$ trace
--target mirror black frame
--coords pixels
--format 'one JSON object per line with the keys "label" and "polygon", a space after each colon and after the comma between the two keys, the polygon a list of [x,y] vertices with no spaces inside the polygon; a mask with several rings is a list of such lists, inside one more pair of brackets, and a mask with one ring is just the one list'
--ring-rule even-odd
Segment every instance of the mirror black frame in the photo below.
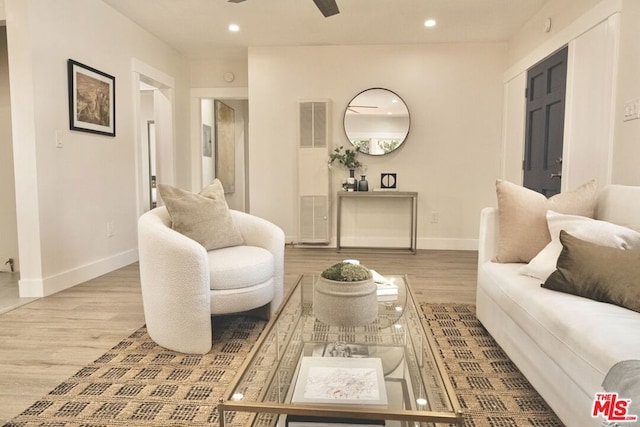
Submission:
{"label": "mirror black frame", "polygon": [[[374,87],[363,90],[353,97],[348,104],[345,110],[343,118],[343,128],[346,136],[350,143],[362,153],[364,154],[377,156],[389,154],[402,146],[407,139],[410,132],[411,124],[411,116],[407,105],[403,98],[395,92],[385,88],[379,87]],[[347,128],[347,117],[354,117],[349,113],[350,109],[354,112],[353,108],[358,108],[358,105],[352,105],[358,97],[370,91],[385,91],[400,102],[406,111],[406,115],[408,122],[406,125],[406,130],[403,131],[403,136],[397,140],[394,138],[381,142],[386,146],[380,146],[381,152],[370,152],[369,144],[374,137],[361,139],[362,144],[353,143],[358,138],[354,138]],[[359,106],[359,108],[379,108],[377,105],[375,106]]]}

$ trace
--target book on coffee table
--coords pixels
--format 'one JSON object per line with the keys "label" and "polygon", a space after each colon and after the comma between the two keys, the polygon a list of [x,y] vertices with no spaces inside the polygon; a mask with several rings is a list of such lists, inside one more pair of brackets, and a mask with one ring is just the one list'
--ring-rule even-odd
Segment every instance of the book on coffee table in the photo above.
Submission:
{"label": "book on coffee table", "polygon": [[377,358],[314,357],[303,357],[301,363],[292,398],[292,403],[312,403],[337,405],[341,404],[362,405],[387,405],[387,397],[381,359]]}

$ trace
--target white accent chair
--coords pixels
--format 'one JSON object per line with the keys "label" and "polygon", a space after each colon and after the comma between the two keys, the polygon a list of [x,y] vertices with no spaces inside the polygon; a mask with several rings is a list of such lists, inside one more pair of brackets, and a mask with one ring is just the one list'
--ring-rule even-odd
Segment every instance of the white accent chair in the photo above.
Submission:
{"label": "white accent chair", "polygon": [[139,259],[141,284],[145,319],[149,335],[160,346],[183,353],[205,354],[212,348],[212,315],[217,315],[242,312],[264,307],[267,317],[274,313],[282,302],[284,266],[284,233],[279,227],[265,220],[246,213],[230,210],[232,219],[244,239],[245,245],[207,251],[202,245],[172,229],[169,214],[164,206],[153,209],[140,217],[138,223]]}

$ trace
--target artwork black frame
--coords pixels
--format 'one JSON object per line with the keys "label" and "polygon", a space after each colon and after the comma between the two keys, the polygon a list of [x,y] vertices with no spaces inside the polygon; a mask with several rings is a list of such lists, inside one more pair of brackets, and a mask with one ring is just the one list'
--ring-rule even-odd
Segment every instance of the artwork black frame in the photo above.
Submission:
{"label": "artwork black frame", "polygon": [[115,77],[69,58],[68,65],[69,124],[71,130],[79,131],[115,137],[116,129]]}

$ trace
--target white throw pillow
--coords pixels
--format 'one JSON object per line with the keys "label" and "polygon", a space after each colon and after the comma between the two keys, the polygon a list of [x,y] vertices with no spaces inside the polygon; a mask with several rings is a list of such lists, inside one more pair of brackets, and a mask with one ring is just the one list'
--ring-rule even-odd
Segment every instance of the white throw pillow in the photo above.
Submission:
{"label": "white throw pillow", "polygon": [[562,250],[562,245],[559,239],[560,230],[564,230],[575,237],[595,244],[622,249],[633,249],[640,248],[640,233],[628,228],[608,222],[575,215],[565,215],[549,210],[546,215],[549,232],[552,238],[551,242],[528,263],[519,270],[520,274],[530,276],[544,281],[555,271],[558,258]]}

